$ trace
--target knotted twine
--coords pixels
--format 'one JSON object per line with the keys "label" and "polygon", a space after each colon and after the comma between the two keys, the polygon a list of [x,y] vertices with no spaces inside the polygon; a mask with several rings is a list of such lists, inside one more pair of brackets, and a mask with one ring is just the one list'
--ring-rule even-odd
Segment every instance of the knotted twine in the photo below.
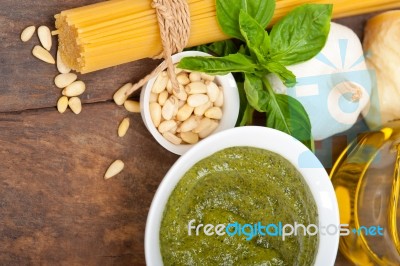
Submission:
{"label": "knotted twine", "polygon": [[155,59],[165,58],[163,62],[149,74],[131,87],[126,93],[126,95],[130,95],[135,91],[140,88],[151,79],[155,77],[167,68],[167,72],[172,84],[174,90],[179,91],[179,85],[177,81],[173,63],[172,60],[171,55],[175,53],[180,52],[186,47],[190,34],[190,16],[189,7],[186,0],[153,0],[151,5],[156,11],[163,51],[158,55],[152,58]]}

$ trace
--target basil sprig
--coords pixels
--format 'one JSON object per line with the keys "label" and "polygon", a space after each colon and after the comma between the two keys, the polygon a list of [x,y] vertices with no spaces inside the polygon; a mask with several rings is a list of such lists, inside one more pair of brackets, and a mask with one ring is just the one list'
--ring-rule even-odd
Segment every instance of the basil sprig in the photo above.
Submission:
{"label": "basil sprig", "polygon": [[252,0],[217,0],[216,3],[217,19],[221,28],[223,32],[232,37],[237,39],[244,40],[239,27],[239,14],[242,9],[252,17],[257,20],[260,25],[265,29],[272,18],[275,8],[275,1],[265,0],[258,0],[260,1]]}
{"label": "basil sprig", "polygon": [[[212,74],[225,74],[231,72],[242,73],[238,83],[239,91],[242,97],[240,116],[238,122],[241,126],[251,123],[254,110],[267,114],[266,126],[280,130],[289,134],[298,139],[312,150],[313,146],[310,120],[304,108],[299,101],[287,95],[275,93],[265,75],[272,73],[276,74],[286,86],[291,87],[296,84],[296,77],[286,66],[305,61],[317,55],[326,43],[330,27],[330,21],[332,10],[332,5],[306,4],[296,8],[273,26],[270,34],[264,30],[272,18],[275,6],[275,0],[262,1],[258,0],[217,0],[216,4],[218,21],[222,30],[231,37],[242,40],[244,44],[238,50],[231,40],[216,43],[200,48],[205,51],[208,49],[221,57],[187,57],[182,59],[179,64],[179,68],[205,72]],[[244,79],[244,83],[239,82]]]}
{"label": "basil sprig", "polygon": [[306,61],[318,54],[324,46],[330,29],[330,21],[332,10],[332,5],[328,5],[306,4],[295,9],[287,16],[278,22],[272,29],[270,34],[271,38],[271,48],[270,53],[272,59],[286,66]]}

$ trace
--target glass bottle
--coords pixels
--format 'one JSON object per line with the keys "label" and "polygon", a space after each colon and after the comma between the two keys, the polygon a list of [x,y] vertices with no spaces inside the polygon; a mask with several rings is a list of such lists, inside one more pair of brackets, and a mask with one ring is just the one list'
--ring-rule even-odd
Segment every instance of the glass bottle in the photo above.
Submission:
{"label": "glass bottle", "polygon": [[400,228],[399,209],[398,203],[399,199],[400,181],[400,121],[395,121],[384,126],[379,130],[369,132],[362,134],[345,149],[336,162],[331,172],[331,177],[335,190],[339,205],[341,224],[348,224],[349,235],[341,235],[339,249],[344,256],[356,265],[400,265],[400,244],[398,232]]}

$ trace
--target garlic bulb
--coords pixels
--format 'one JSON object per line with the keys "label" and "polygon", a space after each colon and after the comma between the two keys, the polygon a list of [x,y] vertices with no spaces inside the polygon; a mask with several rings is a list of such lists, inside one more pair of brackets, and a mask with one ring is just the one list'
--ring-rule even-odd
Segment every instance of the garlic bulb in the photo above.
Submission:
{"label": "garlic bulb", "polygon": [[297,76],[297,84],[292,88],[286,88],[276,75],[270,74],[268,77],[275,91],[279,93],[285,93],[295,98],[302,103],[310,118],[312,129],[312,135],[315,140],[321,140],[348,129],[356,122],[359,115],[369,101],[369,96],[371,89],[371,83],[370,74],[365,63],[361,42],[355,33],[347,27],[332,22],[327,42],[319,54],[313,58],[305,62],[287,67]]}
{"label": "garlic bulb", "polygon": [[400,11],[396,10],[383,13],[369,20],[365,28],[364,49],[367,53],[367,66],[374,70],[376,78],[377,86],[372,92],[370,105],[363,112],[366,122],[370,128],[378,127],[391,120],[400,119],[400,75],[399,71],[400,59]]}

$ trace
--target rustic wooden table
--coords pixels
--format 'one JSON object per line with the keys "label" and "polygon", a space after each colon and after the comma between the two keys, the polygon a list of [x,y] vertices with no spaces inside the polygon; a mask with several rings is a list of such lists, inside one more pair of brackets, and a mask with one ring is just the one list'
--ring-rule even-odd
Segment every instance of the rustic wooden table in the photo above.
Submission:
{"label": "rustic wooden table", "polygon": [[[87,83],[87,89],[82,98],[84,104],[82,113],[78,116],[69,111],[60,115],[54,107],[61,91],[53,85],[53,79],[57,73],[55,66],[40,62],[31,55],[31,50],[38,41],[36,36],[27,43],[22,43],[19,36],[22,29],[29,25],[47,25],[53,27],[54,22],[53,15],[65,9],[97,2],[96,0],[38,1],[22,1],[0,0],[0,208],[0,265],[144,265],[144,233],[147,214],[153,196],[164,175],[178,157],[159,146],[146,129],[139,114],[129,114],[122,108],[117,107],[112,101],[113,92],[124,83],[137,81],[157,65],[158,61],[144,60],[84,75],[78,77]],[[323,143],[318,143],[318,156],[324,161],[333,154],[333,158],[347,145],[346,137],[335,137],[332,151]],[[121,159],[127,163],[123,173],[107,181],[103,179],[104,172],[114,159]],[[370,15],[339,20],[351,27],[361,36],[365,21]],[[132,126],[124,138],[119,138],[116,133],[119,121],[126,116],[130,117]],[[339,255],[336,265],[349,265],[346,261]],[[351,132],[358,132],[365,126],[361,123]]]}

